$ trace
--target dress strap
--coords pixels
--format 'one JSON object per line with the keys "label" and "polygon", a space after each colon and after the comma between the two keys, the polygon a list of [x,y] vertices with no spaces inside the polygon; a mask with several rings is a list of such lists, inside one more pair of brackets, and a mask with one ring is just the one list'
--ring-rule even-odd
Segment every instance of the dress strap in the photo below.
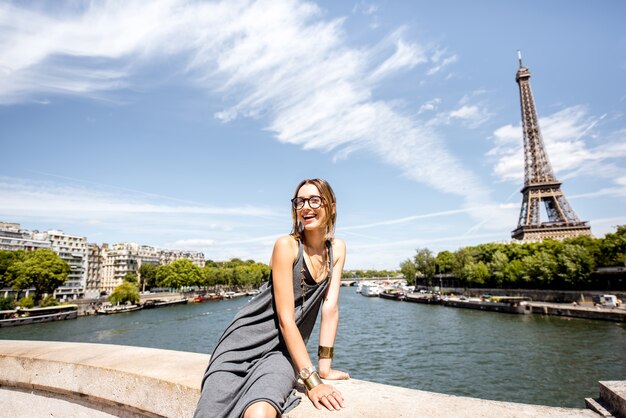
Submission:
{"label": "dress strap", "polygon": [[294,266],[297,265],[302,258],[303,256],[303,244],[301,240],[299,238],[298,241],[298,253],[296,258],[294,262]]}

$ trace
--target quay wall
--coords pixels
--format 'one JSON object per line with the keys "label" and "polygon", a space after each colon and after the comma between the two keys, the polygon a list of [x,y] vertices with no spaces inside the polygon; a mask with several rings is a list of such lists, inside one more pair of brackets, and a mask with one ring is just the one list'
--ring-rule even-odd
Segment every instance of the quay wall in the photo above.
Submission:
{"label": "quay wall", "polygon": [[[55,407],[65,412],[53,416],[79,416],[79,410],[86,416],[108,416],[192,417],[199,395],[200,381],[209,359],[209,355],[148,348],[98,344],[7,340],[0,344],[0,401],[7,416],[49,416]],[[343,393],[347,407],[340,412],[317,411],[306,398],[285,418],[320,417],[451,417],[596,417],[601,416],[590,409],[562,408],[478,399],[422,391],[352,379],[332,383]],[[600,387],[610,399],[612,408],[624,404],[624,382],[601,382]],[[602,398],[588,402],[601,410]],[[614,416],[626,416],[626,412],[617,410]],[[301,397],[305,395],[299,387]]]}
{"label": "quay wall", "polygon": [[626,303],[626,292],[622,291],[592,290],[552,290],[530,289],[519,289],[475,288],[454,288],[444,287],[442,290],[446,292],[451,292],[457,294],[465,294],[477,296],[485,294],[490,294],[496,296],[522,296],[529,297],[534,301],[561,303],[584,302],[591,302],[593,296],[607,294],[612,294]]}

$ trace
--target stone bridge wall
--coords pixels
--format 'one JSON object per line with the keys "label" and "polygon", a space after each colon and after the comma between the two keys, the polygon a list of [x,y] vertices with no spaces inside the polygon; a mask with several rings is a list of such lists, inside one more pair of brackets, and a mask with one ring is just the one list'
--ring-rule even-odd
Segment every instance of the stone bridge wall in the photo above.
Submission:
{"label": "stone bridge wall", "polygon": [[[199,396],[200,380],[209,359],[208,355],[157,349],[99,344],[0,340],[0,402],[3,414],[14,417],[50,415],[55,401],[64,402],[63,410],[70,416],[111,416],[192,417]],[[468,398],[414,390],[352,379],[335,383],[344,396],[348,406],[340,412],[316,411],[306,397],[286,418],[318,417],[503,417],[599,417],[589,409],[560,408]]]}

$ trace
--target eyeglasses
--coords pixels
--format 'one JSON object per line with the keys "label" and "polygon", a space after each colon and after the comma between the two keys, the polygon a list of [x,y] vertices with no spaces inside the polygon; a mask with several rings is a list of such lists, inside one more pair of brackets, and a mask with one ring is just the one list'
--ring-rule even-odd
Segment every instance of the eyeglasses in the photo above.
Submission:
{"label": "eyeglasses", "polygon": [[308,198],[297,197],[291,200],[294,209],[299,210],[303,208],[306,202],[308,202],[310,209],[316,209],[322,206],[323,201],[322,197],[314,195]]}

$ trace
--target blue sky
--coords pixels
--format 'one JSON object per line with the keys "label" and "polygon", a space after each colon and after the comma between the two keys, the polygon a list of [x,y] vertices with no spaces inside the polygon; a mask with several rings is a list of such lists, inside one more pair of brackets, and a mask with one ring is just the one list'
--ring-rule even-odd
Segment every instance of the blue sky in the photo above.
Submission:
{"label": "blue sky", "polygon": [[326,177],[338,196],[338,235],[348,244],[347,268],[393,268],[423,246],[437,252],[480,243],[509,240],[518,218],[523,178],[519,99],[515,78],[518,48],[532,74],[531,83],[550,160],[572,207],[598,238],[626,221],[626,5],[623,1],[465,1],[407,2],[199,1],[2,2],[0,8],[0,221],[17,222],[27,229],[60,229],[98,243],[135,242],[162,247],[198,250],[216,261],[236,257],[268,262],[274,240],[291,229],[289,201],[301,178]]}

